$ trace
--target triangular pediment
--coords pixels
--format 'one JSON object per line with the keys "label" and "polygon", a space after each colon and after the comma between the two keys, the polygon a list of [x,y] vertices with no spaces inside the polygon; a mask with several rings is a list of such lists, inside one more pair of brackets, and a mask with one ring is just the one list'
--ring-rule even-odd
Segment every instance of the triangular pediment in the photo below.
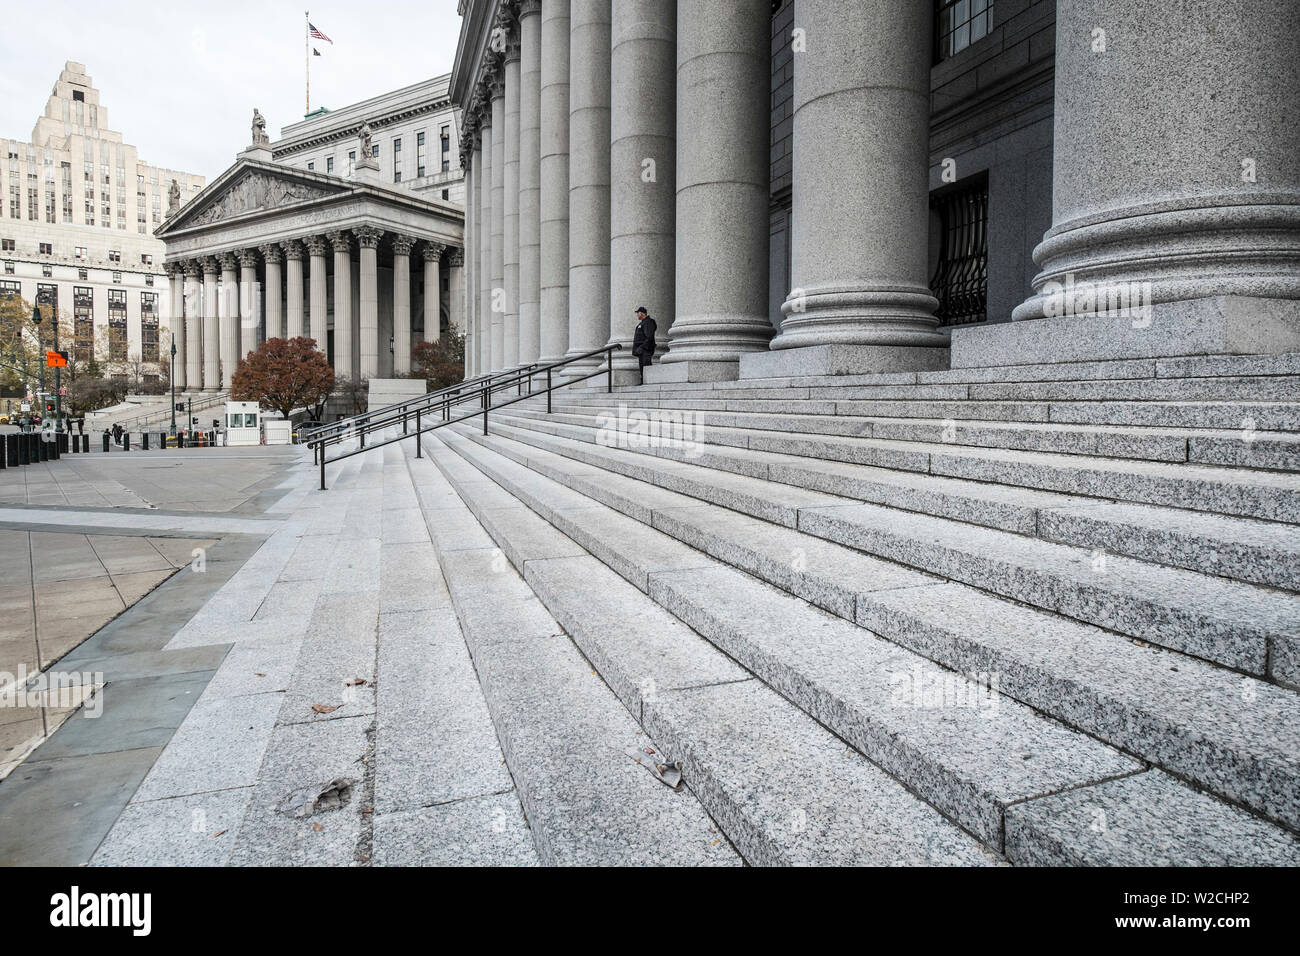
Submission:
{"label": "triangular pediment", "polygon": [[352,191],[350,185],[334,178],[265,163],[255,163],[240,161],[154,232],[158,237],[176,231],[233,220],[250,214],[271,211],[333,196]]}

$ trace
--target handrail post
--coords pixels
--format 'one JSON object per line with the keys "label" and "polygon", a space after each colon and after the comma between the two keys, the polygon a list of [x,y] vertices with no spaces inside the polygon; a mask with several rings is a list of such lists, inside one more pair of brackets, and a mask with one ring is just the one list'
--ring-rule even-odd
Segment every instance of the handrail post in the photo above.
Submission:
{"label": "handrail post", "polygon": [[422,441],[421,432],[422,428],[421,423],[421,414],[418,410],[416,413],[416,424],[417,428],[416,435],[417,440],[416,445],[416,458],[422,457],[421,448],[422,450]]}
{"label": "handrail post", "polygon": [[607,370],[608,374],[607,379],[607,393],[612,393],[613,378],[612,374],[613,370],[612,361],[612,350],[607,352]]}
{"label": "handrail post", "polygon": [[546,376],[547,374],[547,410],[548,414],[552,414],[552,378],[551,369],[548,365]]}
{"label": "handrail post", "polygon": [[320,490],[326,490],[325,467],[325,459],[323,447],[320,450],[319,462],[320,472]]}

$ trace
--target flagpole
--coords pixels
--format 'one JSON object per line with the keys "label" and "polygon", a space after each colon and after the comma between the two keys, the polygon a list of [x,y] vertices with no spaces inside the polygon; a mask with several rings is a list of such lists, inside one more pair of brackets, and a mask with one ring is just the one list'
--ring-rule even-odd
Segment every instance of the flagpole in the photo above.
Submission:
{"label": "flagpole", "polygon": [[310,48],[309,25],[309,11],[305,11],[304,42],[305,67],[306,71],[305,115],[310,113]]}

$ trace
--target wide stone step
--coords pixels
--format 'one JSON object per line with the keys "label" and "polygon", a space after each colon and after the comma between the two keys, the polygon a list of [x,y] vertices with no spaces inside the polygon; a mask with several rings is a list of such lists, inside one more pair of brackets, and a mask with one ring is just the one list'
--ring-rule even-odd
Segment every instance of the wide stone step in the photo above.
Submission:
{"label": "wide stone step", "polygon": [[[556,524],[567,520],[553,508],[584,513],[578,491],[741,570],[960,672],[1000,674],[1004,693],[1272,817],[1294,824],[1300,819],[1300,695],[1265,682],[1122,638],[1110,632],[1012,603],[961,585],[934,586],[935,579],[784,527],[780,527],[610,472],[603,472],[501,437],[467,434],[469,438],[564,486],[542,498],[528,491],[533,508]],[[598,552],[611,566],[630,567],[613,548]]]}
{"label": "wide stone step", "polygon": [[[485,477],[432,438],[426,442],[426,452],[475,513],[504,553],[629,711],[648,731],[627,745],[653,748],[669,762],[681,762],[686,782],[748,862],[764,864],[993,864],[996,857],[889,776],[753,677],[645,595],[558,532],[517,500],[508,508],[485,492]],[[459,566],[448,579],[463,579],[467,602],[475,595],[488,615],[493,603],[512,600],[492,587],[504,576],[466,558],[477,552],[463,549],[449,555]],[[537,693],[552,693],[556,708],[585,709],[586,688],[545,685],[552,675],[539,666]],[[658,787],[649,774],[620,752],[609,758],[626,761],[626,768]],[[499,621],[500,642],[515,622]],[[446,508],[429,511],[431,525]],[[556,645],[563,635],[552,633],[547,640]]]}
{"label": "wide stone step", "polygon": [[541,862],[550,865],[729,865],[741,862],[692,793],[674,793],[624,755],[624,749],[647,741],[640,728],[469,514],[461,501],[428,473],[415,479],[424,513],[480,683]]}
{"label": "wide stone step", "polygon": [[[637,449],[659,457],[685,458],[725,469],[736,449],[855,464],[1099,498],[1105,498],[1300,523],[1300,475],[1186,464],[1177,464],[981,448],[956,448],[945,445],[773,432],[752,432],[704,425],[686,442],[645,442]],[[546,432],[596,442],[634,444],[619,437],[616,426],[594,414],[557,422],[542,409],[515,406],[495,413],[498,420]],[[748,457],[743,473],[765,476],[761,457]]]}
{"label": "wide stone step", "polygon": [[[652,597],[749,669],[986,841],[997,840],[1005,808],[1032,796],[1015,796],[1018,788],[1040,796],[1134,772],[1138,765],[1084,737],[1070,736],[1061,725],[1019,706],[964,676],[934,669],[932,664],[843,621],[719,562],[703,564],[685,548],[674,554],[669,542],[643,525],[594,503],[584,509],[565,488],[495,453],[448,435],[444,440],[465,459],[498,481],[629,581],[644,582]],[[1242,814],[1203,795],[1187,792],[1208,813]],[[575,577],[567,588],[578,591],[584,586]],[[904,594],[916,589],[903,587],[885,593]],[[1064,783],[1072,774],[1080,778],[1072,785]]]}

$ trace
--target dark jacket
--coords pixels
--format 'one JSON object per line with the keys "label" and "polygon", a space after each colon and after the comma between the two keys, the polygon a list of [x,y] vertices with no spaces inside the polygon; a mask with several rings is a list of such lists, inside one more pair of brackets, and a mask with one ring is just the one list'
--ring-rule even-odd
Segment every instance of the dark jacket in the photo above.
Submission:
{"label": "dark jacket", "polygon": [[633,342],[633,356],[637,357],[642,367],[651,364],[656,348],[655,336],[657,327],[654,319],[648,315],[643,319],[639,321],[635,331]]}

